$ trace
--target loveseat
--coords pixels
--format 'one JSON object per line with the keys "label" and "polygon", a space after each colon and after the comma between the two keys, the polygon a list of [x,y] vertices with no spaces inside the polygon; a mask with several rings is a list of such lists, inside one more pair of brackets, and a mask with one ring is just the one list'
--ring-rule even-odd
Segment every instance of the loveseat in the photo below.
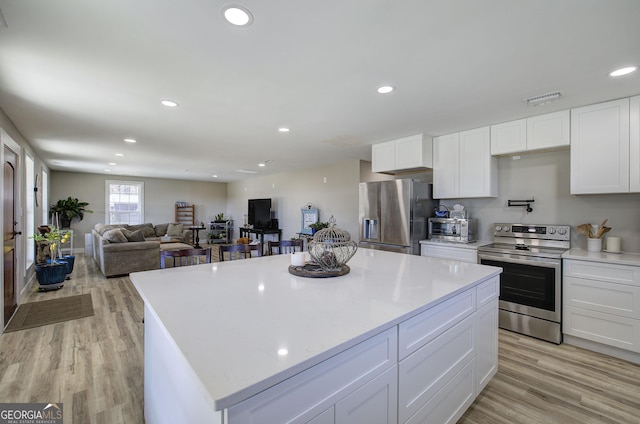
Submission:
{"label": "loveseat", "polygon": [[192,239],[192,231],[184,228],[183,224],[163,224],[155,225],[147,223],[138,225],[117,224],[111,225],[97,224],[92,231],[93,245],[93,257],[103,274],[107,277],[160,268],[160,244],[161,238],[165,237],[185,243],[190,243]]}

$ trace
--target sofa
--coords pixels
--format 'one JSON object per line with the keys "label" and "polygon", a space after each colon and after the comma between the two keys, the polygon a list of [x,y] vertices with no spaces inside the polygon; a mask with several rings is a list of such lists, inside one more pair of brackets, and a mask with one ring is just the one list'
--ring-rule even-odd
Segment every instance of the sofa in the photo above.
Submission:
{"label": "sofa", "polygon": [[138,225],[116,224],[108,225],[98,224],[92,229],[93,247],[93,258],[105,277],[128,274],[132,272],[151,270],[160,268],[160,242],[162,238],[166,238],[184,243],[191,243],[192,237],[192,232],[182,224],[169,223],[156,225],[147,223]]}

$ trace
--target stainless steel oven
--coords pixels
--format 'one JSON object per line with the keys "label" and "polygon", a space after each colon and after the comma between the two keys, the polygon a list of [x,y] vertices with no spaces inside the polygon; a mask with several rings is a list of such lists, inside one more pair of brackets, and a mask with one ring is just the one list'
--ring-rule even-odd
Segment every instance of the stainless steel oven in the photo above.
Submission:
{"label": "stainless steel oven", "polygon": [[562,261],[561,256],[570,246],[570,226],[559,225],[494,224],[494,244],[478,247],[479,263],[502,267],[504,272],[500,275],[499,326],[503,328],[559,344],[562,340]]}

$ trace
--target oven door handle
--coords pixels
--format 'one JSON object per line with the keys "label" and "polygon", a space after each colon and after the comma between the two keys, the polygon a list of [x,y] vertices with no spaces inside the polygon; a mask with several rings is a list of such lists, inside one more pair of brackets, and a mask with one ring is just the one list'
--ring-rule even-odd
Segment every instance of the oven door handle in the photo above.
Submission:
{"label": "oven door handle", "polygon": [[478,264],[484,259],[499,262],[511,263],[529,265],[534,266],[538,266],[550,268],[558,268],[561,264],[561,260],[554,261],[552,260],[547,261],[545,260],[526,260],[516,259],[509,257],[489,255],[478,253]]}

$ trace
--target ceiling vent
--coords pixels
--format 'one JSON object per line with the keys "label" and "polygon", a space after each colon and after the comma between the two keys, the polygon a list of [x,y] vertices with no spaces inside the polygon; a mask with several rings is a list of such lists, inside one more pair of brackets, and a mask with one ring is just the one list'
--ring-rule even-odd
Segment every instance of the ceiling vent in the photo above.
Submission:
{"label": "ceiling vent", "polygon": [[548,93],[531,97],[523,100],[527,103],[528,106],[535,106],[544,105],[552,102],[556,100],[562,96],[562,92],[551,92],[553,93]]}

